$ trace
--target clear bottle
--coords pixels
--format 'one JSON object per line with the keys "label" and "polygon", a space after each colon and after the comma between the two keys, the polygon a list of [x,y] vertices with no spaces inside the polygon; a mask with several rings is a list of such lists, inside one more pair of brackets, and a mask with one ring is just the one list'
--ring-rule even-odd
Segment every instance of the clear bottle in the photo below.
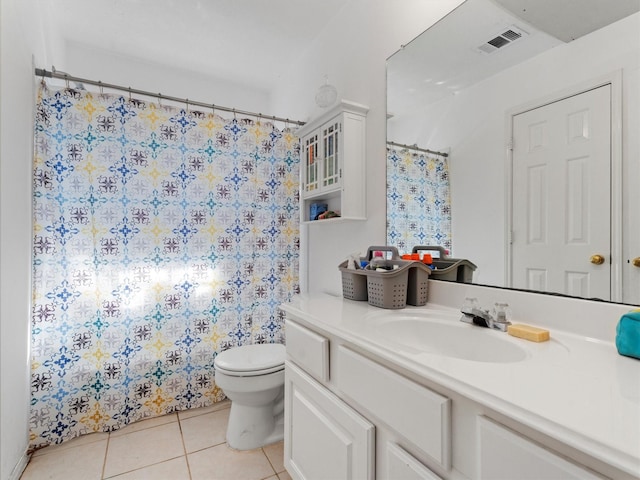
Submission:
{"label": "clear bottle", "polygon": [[380,269],[384,270],[388,270],[389,268],[387,260],[386,260],[382,251],[373,251],[373,257],[369,263],[368,268],[372,270],[376,270]]}

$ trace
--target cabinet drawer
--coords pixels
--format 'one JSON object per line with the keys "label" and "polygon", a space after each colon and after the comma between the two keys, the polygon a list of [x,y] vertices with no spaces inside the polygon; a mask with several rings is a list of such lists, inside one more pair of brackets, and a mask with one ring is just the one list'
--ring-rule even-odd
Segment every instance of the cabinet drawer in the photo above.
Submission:
{"label": "cabinet drawer", "polygon": [[329,340],[322,336],[294,322],[286,319],[286,347],[287,355],[298,365],[304,370],[318,380],[325,382],[329,380]]}
{"label": "cabinet drawer", "polygon": [[442,480],[441,478],[403,449],[394,443],[387,443],[387,479],[418,480]]}
{"label": "cabinet drawer", "polygon": [[441,465],[444,469],[449,469],[451,465],[450,400],[340,345],[337,354],[337,386],[345,395],[360,405]]}
{"label": "cabinet drawer", "polygon": [[483,416],[478,416],[478,436],[479,440],[478,469],[477,478],[489,480],[511,478],[543,480],[561,479],[566,480],[594,480],[603,478],[588,470],[568,461],[515,432]]}

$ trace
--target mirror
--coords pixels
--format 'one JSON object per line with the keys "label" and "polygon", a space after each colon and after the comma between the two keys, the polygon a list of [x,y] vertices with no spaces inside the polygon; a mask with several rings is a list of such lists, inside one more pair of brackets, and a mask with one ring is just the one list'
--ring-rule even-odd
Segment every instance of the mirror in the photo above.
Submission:
{"label": "mirror", "polygon": [[[390,57],[387,62],[387,142],[434,151],[447,153],[451,206],[451,256],[470,260],[477,265],[472,282],[484,285],[561,293],[637,305],[640,301],[640,266],[640,233],[640,193],[631,178],[640,178],[640,151],[638,133],[640,127],[640,0],[588,0],[577,2],[510,0],[467,0],[457,8]],[[524,287],[515,282],[514,267],[520,260],[514,243],[523,236],[514,226],[520,217],[513,213],[522,184],[518,169],[513,166],[512,138],[517,115],[607,84],[610,92],[610,158],[605,178],[611,176],[611,189],[606,194],[610,206],[605,216],[582,220],[607,236],[606,252],[591,252],[604,256],[608,282],[605,294],[593,294],[589,288],[589,278],[574,278],[563,272],[565,284],[587,288],[582,290]],[[550,187],[564,198],[580,197],[590,209],[597,187],[576,192],[576,185],[569,181]],[[550,275],[556,270],[558,260],[550,258],[544,268]],[[543,213],[551,215],[560,205],[550,201]],[[587,256],[585,270],[596,269]],[[387,187],[393,181],[387,166]],[[527,179],[524,190],[531,189],[531,179]],[[387,232],[391,229],[388,207]],[[570,225],[562,230],[574,229],[576,220]],[[589,133],[585,123],[581,135]],[[398,245],[388,237],[388,245]],[[413,200],[407,197],[408,208]]]}

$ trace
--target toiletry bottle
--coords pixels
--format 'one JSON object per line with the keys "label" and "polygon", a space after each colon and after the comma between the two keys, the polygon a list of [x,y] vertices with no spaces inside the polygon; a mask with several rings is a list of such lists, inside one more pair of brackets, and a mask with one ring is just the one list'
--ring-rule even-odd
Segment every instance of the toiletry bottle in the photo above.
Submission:
{"label": "toiletry bottle", "polygon": [[384,256],[382,251],[374,251],[373,257],[369,263],[368,268],[372,270],[388,270],[387,262]]}
{"label": "toiletry bottle", "polygon": [[432,256],[431,254],[424,254],[422,262],[431,269],[433,270],[434,268]]}

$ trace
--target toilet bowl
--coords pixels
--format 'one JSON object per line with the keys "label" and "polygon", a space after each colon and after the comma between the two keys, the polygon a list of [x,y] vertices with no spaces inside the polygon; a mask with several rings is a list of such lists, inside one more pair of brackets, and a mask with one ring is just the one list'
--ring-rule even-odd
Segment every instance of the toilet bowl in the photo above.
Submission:
{"label": "toilet bowl", "polygon": [[231,401],[231,407],[226,437],[229,447],[240,450],[247,450],[261,447],[282,440],[284,436],[284,374],[285,346],[280,344],[258,344],[232,348],[217,355],[214,362],[216,383]]}

